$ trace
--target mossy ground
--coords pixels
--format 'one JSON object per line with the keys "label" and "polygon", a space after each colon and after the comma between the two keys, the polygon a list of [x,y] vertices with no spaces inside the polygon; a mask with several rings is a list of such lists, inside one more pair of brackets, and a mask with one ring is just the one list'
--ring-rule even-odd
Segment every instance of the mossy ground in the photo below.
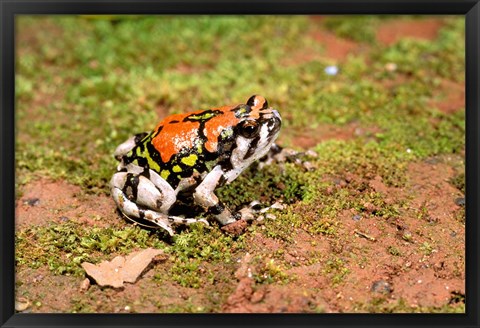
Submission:
{"label": "mossy ground", "polygon": [[[409,25],[422,24],[423,17],[336,17],[322,18],[294,16],[219,17],[61,16],[57,17],[19,17],[17,24],[16,109],[16,176],[17,204],[24,214],[35,207],[24,203],[32,194],[32,185],[60,182],[81,187],[72,197],[91,206],[83,211],[80,205],[67,205],[73,216],[64,220],[66,209],[54,204],[44,207],[36,224],[19,224],[16,235],[17,296],[31,300],[33,312],[217,312],[232,311],[277,312],[281,311],[334,312],[464,312],[464,209],[454,201],[464,194],[465,111],[461,93],[464,80],[464,18],[432,17],[438,26],[434,36],[412,38],[402,34],[387,45],[377,37],[392,23]],[[168,114],[243,102],[252,94],[262,94],[284,117],[279,143],[301,150],[313,149],[319,157],[307,159],[317,168],[310,172],[292,163],[248,170],[230,185],[219,190],[218,196],[234,209],[256,200],[269,204],[281,199],[287,208],[272,212],[277,217],[250,224],[245,234],[235,238],[222,232],[213,221],[210,227],[199,225],[180,230],[172,239],[160,231],[149,231],[123,221],[110,201],[108,183],[116,165],[112,151],[132,134],[152,129],[156,121]],[[142,279],[120,291],[93,286],[84,294],[77,289],[84,274],[80,262],[97,262],[147,246],[166,250],[168,260],[149,271]],[[236,270],[245,253],[252,254],[253,295],[238,296]],[[325,55],[330,45],[314,37],[319,30],[352,45],[351,54],[341,59]],[[394,288],[387,294],[371,292],[371,284],[384,279]],[[55,302],[55,288],[71,291],[67,302]],[[104,200],[112,210],[99,214],[94,200]],[[325,74],[325,67],[335,65],[340,69],[337,75]]]}

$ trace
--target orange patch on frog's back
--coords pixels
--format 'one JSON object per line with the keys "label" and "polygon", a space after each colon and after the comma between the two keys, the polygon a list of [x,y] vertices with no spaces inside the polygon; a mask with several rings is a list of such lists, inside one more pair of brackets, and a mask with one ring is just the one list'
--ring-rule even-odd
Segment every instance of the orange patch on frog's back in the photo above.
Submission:
{"label": "orange patch on frog's back", "polygon": [[[155,148],[159,152],[164,163],[170,161],[171,157],[179,152],[183,149],[190,149],[194,147],[195,141],[199,136],[200,121],[184,121],[185,118],[191,115],[200,115],[206,111],[203,110],[184,114],[175,114],[168,117],[158,124],[154,131],[162,128],[159,134],[152,139],[152,143]],[[207,139],[205,146],[208,151],[213,152],[217,150],[218,138],[222,131],[228,126],[235,125],[238,121],[234,113],[229,110],[235,107],[229,106],[223,106],[223,107],[211,109],[221,111],[222,113],[208,120],[205,125],[204,133]]]}
{"label": "orange patch on frog's back", "polygon": [[152,143],[155,149],[159,152],[164,163],[168,162],[174,154],[178,153],[182,148],[192,148],[195,140],[198,136],[198,131],[199,123],[187,121],[183,122],[184,118],[192,113],[186,114],[177,114],[169,116],[159,123],[155,129],[157,132],[161,127],[161,131],[152,139]]}
{"label": "orange patch on frog's back", "polygon": [[223,114],[214,117],[206,122],[204,131],[204,135],[206,136],[207,140],[205,144],[205,148],[210,152],[216,152],[218,144],[218,139],[223,130],[229,127],[234,126],[238,123],[239,119],[235,117],[235,112],[231,111],[234,107],[230,106],[224,106],[219,108],[213,109],[223,112]]}

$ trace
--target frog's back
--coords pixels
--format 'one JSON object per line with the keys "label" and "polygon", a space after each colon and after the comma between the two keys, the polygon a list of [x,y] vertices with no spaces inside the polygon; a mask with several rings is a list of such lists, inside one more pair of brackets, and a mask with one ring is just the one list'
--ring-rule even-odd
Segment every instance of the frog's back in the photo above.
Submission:
{"label": "frog's back", "polygon": [[169,116],[159,123],[154,130],[143,138],[128,155],[125,162],[131,162],[142,167],[147,167],[157,172],[174,187],[178,184],[182,178],[190,177],[196,172],[201,174],[209,171],[219,162],[226,159],[233,143],[234,127],[238,121],[233,106],[224,106],[224,107],[192,112],[184,114],[176,114]]}

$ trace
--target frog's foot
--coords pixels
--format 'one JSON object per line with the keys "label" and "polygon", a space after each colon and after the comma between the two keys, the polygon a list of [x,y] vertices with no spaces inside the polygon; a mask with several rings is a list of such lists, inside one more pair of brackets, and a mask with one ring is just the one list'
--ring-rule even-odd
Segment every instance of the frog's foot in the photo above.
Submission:
{"label": "frog's foot", "polygon": [[260,160],[259,165],[260,169],[266,165],[269,165],[273,163],[277,163],[292,162],[303,167],[308,170],[314,169],[315,167],[312,163],[306,160],[307,157],[314,158],[318,156],[318,154],[312,150],[308,150],[304,152],[299,152],[289,148],[284,148],[274,143],[269,152]]}
{"label": "frog's foot", "polygon": [[257,201],[253,201],[248,206],[243,208],[236,212],[236,216],[237,220],[232,223],[229,223],[220,228],[224,231],[232,235],[237,236],[244,232],[249,222],[254,221],[261,221],[267,218],[271,219],[275,219],[275,215],[271,213],[266,213],[272,209],[283,209],[284,205],[279,202],[275,202],[272,206],[262,207],[261,203]]}
{"label": "frog's foot", "polygon": [[276,218],[272,213],[266,213],[272,209],[283,209],[284,205],[278,201],[270,206],[262,207],[262,204],[258,201],[252,201],[248,206],[238,211],[240,214],[242,219],[246,221],[255,221],[253,220],[262,221],[265,217],[270,218]]}

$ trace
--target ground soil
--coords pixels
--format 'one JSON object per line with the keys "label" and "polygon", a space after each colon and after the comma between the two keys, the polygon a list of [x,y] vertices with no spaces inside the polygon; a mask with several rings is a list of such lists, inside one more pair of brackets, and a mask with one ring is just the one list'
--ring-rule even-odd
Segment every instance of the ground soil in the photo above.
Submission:
{"label": "ground soil", "polygon": [[[390,201],[405,200],[406,207],[401,210],[401,216],[391,221],[379,221],[350,209],[342,212],[338,219],[342,223],[336,236],[315,237],[301,230],[294,244],[286,246],[281,242],[258,233],[251,237],[259,251],[273,253],[283,248],[284,259],[293,265],[286,273],[296,278],[281,284],[257,284],[248,272],[258,270],[250,259],[256,254],[244,254],[231,269],[231,281],[219,283],[218,287],[229,291],[229,297],[219,299],[221,312],[249,313],[254,312],[365,312],[369,310],[365,305],[380,300],[386,304],[394,304],[401,299],[410,307],[442,307],[454,301],[456,295],[465,295],[465,238],[464,223],[457,218],[463,209],[455,200],[465,195],[448,181],[458,172],[452,163],[459,158],[436,158],[410,164],[407,170],[407,187],[397,188],[386,186],[378,176],[369,180],[355,176],[344,177],[337,188],[345,184],[364,183]],[[17,298],[20,303],[30,302],[25,312],[66,312],[74,310],[91,312],[161,312],[187,300],[198,307],[192,311],[201,311],[202,304],[218,297],[216,291],[181,287],[173,282],[163,282],[159,285],[152,280],[153,271],[148,272],[134,284],[128,284],[121,290],[91,286],[87,292],[80,287],[84,278],[52,274],[46,266],[36,270],[21,266],[17,271]],[[22,192],[16,203],[16,229],[74,220],[85,225],[102,227],[128,224],[120,218],[110,197],[84,194],[79,187],[64,182],[42,179],[27,183],[21,188]],[[401,37],[434,38],[441,25],[440,21],[434,19],[420,22],[386,22],[379,30],[377,37],[380,42],[390,45]],[[323,125],[316,131],[304,131],[295,138],[296,145],[306,149],[326,139],[349,139],[361,134],[375,133],[375,128],[367,131],[354,124],[342,127]],[[325,56],[340,61],[363,49],[353,41],[338,38],[328,31],[320,30],[312,36],[314,40],[326,44]],[[334,284],[325,272],[326,262],[310,263],[311,254],[335,254],[342,258],[349,272],[342,284]],[[441,86],[443,91],[453,90],[437,104],[440,110],[451,113],[462,108],[464,101],[463,87],[454,82],[444,81]],[[295,61],[312,60],[307,54],[296,54]],[[394,245],[398,256],[390,254],[386,245]],[[420,208],[426,208],[427,215],[419,219]],[[376,210],[372,204],[365,204],[367,209]]]}

